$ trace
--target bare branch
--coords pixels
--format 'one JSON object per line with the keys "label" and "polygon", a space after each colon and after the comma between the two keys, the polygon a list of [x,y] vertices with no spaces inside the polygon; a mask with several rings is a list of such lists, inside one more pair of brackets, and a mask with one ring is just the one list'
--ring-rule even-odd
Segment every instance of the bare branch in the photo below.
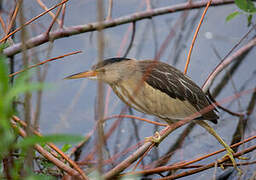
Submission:
{"label": "bare branch", "polygon": [[206,92],[207,90],[208,92],[209,88],[218,74],[234,60],[238,57],[245,53],[246,52],[254,46],[256,45],[256,38],[253,38],[250,42],[243,46],[234,53],[228,57],[218,65],[215,69],[210,75],[205,82],[202,89]]}
{"label": "bare branch", "polygon": [[[201,8],[205,6],[207,2],[205,1],[196,1],[198,2],[188,3],[183,3],[176,5],[159,8],[149,11],[145,11],[125,16],[109,21],[105,21],[101,23],[101,24],[97,22],[83,25],[72,26],[64,29],[60,29],[52,32],[49,35],[51,40],[59,39],[64,37],[68,37],[74,35],[92,31],[96,31],[101,25],[103,29],[104,29],[113,27],[118,25],[130,23],[132,22],[150,18],[154,16],[165,15],[163,14],[173,13],[185,10]],[[33,38],[32,38],[26,42],[27,46],[27,48],[32,48],[34,47],[45,43],[49,41],[48,36],[43,35],[45,34],[41,34],[37,36]],[[16,54],[20,52],[21,50],[21,44],[17,43],[5,49],[3,53],[7,56],[11,56]],[[234,3],[234,0],[216,0],[212,2],[211,6],[225,5],[229,4]]]}

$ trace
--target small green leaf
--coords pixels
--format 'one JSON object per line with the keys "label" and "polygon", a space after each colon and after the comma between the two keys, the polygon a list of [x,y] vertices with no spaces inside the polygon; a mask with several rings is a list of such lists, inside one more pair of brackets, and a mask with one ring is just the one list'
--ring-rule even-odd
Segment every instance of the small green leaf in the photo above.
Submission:
{"label": "small green leaf", "polygon": [[0,46],[0,53],[2,53],[4,49],[8,47],[10,45],[7,43],[1,43]]}
{"label": "small green leaf", "polygon": [[256,9],[253,2],[250,0],[235,0],[235,3],[238,7],[239,8],[244,11],[248,13],[256,13]]}
{"label": "small green leaf", "polygon": [[56,134],[55,134],[53,135],[48,135],[40,137],[41,136],[33,136],[27,137],[17,143],[16,147],[19,148],[24,148],[40,143],[55,142],[68,142],[73,143],[77,142],[82,141],[84,137],[75,135]]}
{"label": "small green leaf", "polygon": [[0,97],[6,95],[7,92],[9,88],[8,77],[8,72],[7,59],[4,55],[0,54]]}
{"label": "small green leaf", "polygon": [[228,22],[233,19],[238,15],[241,14],[240,12],[236,11],[234,12],[229,14],[226,18],[226,22]]}
{"label": "small green leaf", "polygon": [[73,146],[70,144],[64,144],[61,150],[65,153],[66,152]]}
{"label": "small green leaf", "polygon": [[248,21],[248,25],[247,23],[248,28],[251,24],[252,19],[252,15],[250,15],[252,14],[248,15],[247,19]]}

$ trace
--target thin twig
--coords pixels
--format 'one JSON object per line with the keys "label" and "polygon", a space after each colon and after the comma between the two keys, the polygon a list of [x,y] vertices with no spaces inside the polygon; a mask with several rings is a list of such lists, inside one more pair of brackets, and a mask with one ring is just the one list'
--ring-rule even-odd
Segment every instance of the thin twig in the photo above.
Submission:
{"label": "thin twig", "polygon": [[127,56],[131,49],[133,44],[136,31],[136,22],[133,22],[132,25],[132,34],[130,42],[128,47],[126,51],[123,56],[123,57],[127,57]]}
{"label": "thin twig", "polygon": [[60,24],[60,28],[63,29],[64,23],[65,14],[66,10],[66,4],[67,3],[63,4],[62,13]]}
{"label": "thin twig", "polygon": [[[48,11],[49,10],[47,6],[40,0],[37,0],[37,3],[46,11]],[[48,12],[49,14],[52,18],[53,20],[55,18],[55,14],[52,12],[50,11]],[[61,21],[58,19],[57,18],[57,22],[60,26],[61,25]],[[65,7],[65,4],[64,5]]]}
{"label": "thin twig", "polygon": [[83,141],[81,142],[70,151],[69,156],[70,158],[73,154],[77,154],[75,153],[84,146],[87,141],[88,143],[88,141],[91,137],[95,131],[96,127],[94,127],[90,132],[86,134]]}
{"label": "thin twig", "polygon": [[16,19],[17,15],[21,5],[21,1],[18,1],[16,4],[15,10],[14,11],[12,15],[10,23],[9,23],[6,35],[8,35],[10,32]]}
{"label": "thin twig", "polygon": [[0,23],[4,32],[7,34],[7,31],[5,23],[0,13]]}
{"label": "thin twig", "polygon": [[107,21],[112,19],[112,14],[113,4],[113,0],[109,0],[108,7],[108,11],[106,19]]}
{"label": "thin twig", "polygon": [[151,1],[152,0],[146,0],[146,10],[150,11],[151,9],[152,11]]}
{"label": "thin twig", "polygon": [[56,14],[48,28],[46,32],[46,33],[48,37],[51,30],[59,15],[62,9],[63,5],[63,4],[59,7],[58,8]]}
{"label": "thin twig", "polygon": [[139,160],[133,168],[132,171],[135,171],[136,169],[144,158],[150,151],[155,145],[157,143],[151,143],[150,147],[146,150],[140,158]]}
{"label": "thin twig", "polygon": [[32,68],[36,67],[40,65],[42,65],[51,61],[63,58],[67,56],[73,55],[79,53],[83,52],[81,51],[77,51],[73,52],[59,56],[52,58],[46,60],[41,62],[34,65],[32,65],[24,69],[11,74],[8,76],[10,77],[14,76],[20,73],[28,70]]}
{"label": "thin twig", "polygon": [[184,74],[188,73],[187,72],[188,67],[190,60],[191,55],[194,45],[195,41],[197,36],[202,23],[206,13],[209,7],[212,2],[212,0],[209,0],[204,11],[202,15],[199,23],[196,30],[195,34],[194,34],[192,42],[190,48],[187,59],[184,71]]}

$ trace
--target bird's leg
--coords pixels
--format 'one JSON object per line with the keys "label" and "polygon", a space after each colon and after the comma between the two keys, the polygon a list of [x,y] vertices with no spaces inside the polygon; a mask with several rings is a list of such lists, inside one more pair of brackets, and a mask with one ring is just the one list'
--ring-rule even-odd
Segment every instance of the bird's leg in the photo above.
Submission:
{"label": "bird's leg", "polygon": [[157,130],[154,135],[154,136],[147,137],[145,138],[145,142],[152,142],[158,144],[160,142],[161,138],[161,136],[159,132]]}
{"label": "bird's leg", "polygon": [[[242,174],[242,170],[237,167],[237,164],[235,160],[233,155],[234,153],[234,152],[228,144],[220,137],[212,127],[208,125],[205,121],[200,120],[198,121],[194,121],[198,124],[204,128],[211,134],[223,145],[227,152],[227,154],[225,154],[223,158],[228,156],[231,161],[234,167],[239,173],[240,174]],[[222,165],[221,167],[223,167]]]}

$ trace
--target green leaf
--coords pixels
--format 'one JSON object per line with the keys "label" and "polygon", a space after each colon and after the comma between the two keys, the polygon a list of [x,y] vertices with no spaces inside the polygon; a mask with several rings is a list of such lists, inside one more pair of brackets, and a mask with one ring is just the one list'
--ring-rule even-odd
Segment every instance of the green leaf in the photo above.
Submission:
{"label": "green leaf", "polygon": [[66,152],[73,146],[71,144],[64,144],[62,148],[60,149],[64,152]]}
{"label": "green leaf", "polygon": [[17,143],[16,147],[19,148],[26,148],[33,145],[40,143],[55,142],[53,143],[60,142],[68,142],[73,143],[81,141],[85,138],[84,137],[76,135],[57,134],[56,134],[52,135],[50,135],[42,136],[43,137],[32,135],[34,136],[27,137]]}
{"label": "green leaf", "polygon": [[8,79],[8,71],[7,62],[7,58],[1,54],[0,55],[0,99],[2,95],[3,96],[7,93],[9,88]]}
{"label": "green leaf", "polygon": [[229,14],[226,18],[226,22],[228,22],[233,19],[238,15],[242,13],[237,11],[236,11],[234,12]]}
{"label": "green leaf", "polygon": [[8,75],[7,58],[1,54],[0,55],[0,115],[1,123],[0,121],[1,126],[0,127],[2,127],[4,122],[2,119],[8,119],[10,117],[10,113],[12,109],[11,105],[9,104],[8,106],[6,103],[5,98],[8,93],[10,88],[8,80],[9,79]]}
{"label": "green leaf", "polygon": [[239,8],[244,11],[248,13],[256,13],[256,9],[253,2],[250,0],[235,0],[235,3],[238,7]]}
{"label": "green leaf", "polygon": [[247,23],[248,28],[251,24],[252,19],[252,15],[250,15],[252,14],[248,15],[247,19],[248,21],[248,25]]}
{"label": "green leaf", "polygon": [[0,46],[0,53],[3,53],[3,50],[9,46],[9,44],[7,43],[1,43]]}

